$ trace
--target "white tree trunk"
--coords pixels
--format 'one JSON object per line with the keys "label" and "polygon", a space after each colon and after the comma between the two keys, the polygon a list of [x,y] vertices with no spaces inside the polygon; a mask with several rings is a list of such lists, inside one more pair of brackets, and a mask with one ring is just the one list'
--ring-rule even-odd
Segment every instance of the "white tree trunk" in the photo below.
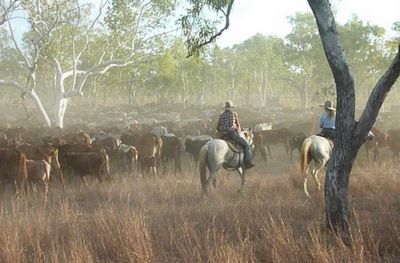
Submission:
{"label": "white tree trunk", "polygon": [[31,96],[38,109],[42,116],[45,120],[47,126],[50,127],[51,127],[51,121],[49,117],[47,112],[43,106],[43,105],[39,97],[33,88],[30,93]]}
{"label": "white tree trunk", "polygon": [[203,85],[200,90],[199,103],[201,105],[205,105],[205,97],[204,99],[205,92],[205,88]]}
{"label": "white tree trunk", "polygon": [[56,116],[55,117],[55,125],[61,128],[62,130],[64,127],[64,118],[66,111],[68,103],[68,99],[63,97],[59,97],[57,100],[55,111]]}

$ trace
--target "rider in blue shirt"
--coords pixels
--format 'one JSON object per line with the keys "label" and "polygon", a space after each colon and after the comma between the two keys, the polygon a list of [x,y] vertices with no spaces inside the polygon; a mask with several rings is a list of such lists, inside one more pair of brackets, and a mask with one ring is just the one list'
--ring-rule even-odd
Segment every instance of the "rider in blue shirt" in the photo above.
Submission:
{"label": "rider in blue shirt", "polygon": [[322,129],[319,135],[325,137],[329,139],[334,140],[336,112],[336,109],[335,109],[332,101],[326,101],[323,106],[325,110],[321,116],[320,119],[320,128]]}

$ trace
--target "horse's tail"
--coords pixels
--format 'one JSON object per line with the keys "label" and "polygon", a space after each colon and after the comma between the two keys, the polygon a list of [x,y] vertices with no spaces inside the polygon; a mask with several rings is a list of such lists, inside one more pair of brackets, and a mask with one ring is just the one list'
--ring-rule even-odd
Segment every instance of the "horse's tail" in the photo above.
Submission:
{"label": "horse's tail", "polygon": [[301,170],[303,177],[303,189],[305,193],[309,198],[310,196],[308,192],[307,181],[307,176],[308,166],[310,161],[308,157],[309,157],[309,150],[312,143],[312,140],[308,139],[305,139],[302,145],[301,154]]}
{"label": "horse's tail", "polygon": [[208,144],[205,144],[201,149],[199,155],[199,165],[200,179],[203,191],[203,192],[206,191],[206,178],[207,172],[206,174],[207,160],[209,147]]}
{"label": "horse's tail", "polygon": [[304,177],[309,163],[310,161],[308,157],[309,157],[309,150],[312,142],[309,139],[305,139],[302,145],[301,154],[301,172]]}

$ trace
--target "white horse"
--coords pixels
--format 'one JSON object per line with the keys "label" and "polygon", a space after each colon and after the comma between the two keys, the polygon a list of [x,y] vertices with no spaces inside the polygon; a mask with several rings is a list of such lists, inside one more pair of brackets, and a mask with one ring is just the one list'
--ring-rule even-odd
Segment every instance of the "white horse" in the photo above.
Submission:
{"label": "white horse", "polygon": [[[200,176],[203,194],[207,194],[207,189],[212,181],[215,188],[216,184],[216,176],[218,172],[222,167],[228,170],[234,171],[238,171],[241,177],[241,183],[240,192],[243,192],[244,188],[245,180],[245,174],[246,170],[243,165],[243,150],[239,153],[231,149],[227,142],[221,139],[213,139],[209,141],[201,148],[199,156],[199,164]],[[246,140],[249,143],[250,147],[253,147],[253,135],[251,130],[245,130],[240,133],[240,136]],[[207,179],[207,166],[210,173],[209,177]]]}
{"label": "white horse", "polygon": [[304,177],[303,185],[305,194],[310,197],[307,186],[307,176],[311,160],[314,160],[315,166],[311,173],[314,178],[317,185],[318,190],[322,189],[321,188],[321,184],[318,178],[318,174],[321,169],[325,166],[330,157],[333,147],[333,143],[329,140],[323,137],[315,135],[312,135],[304,140],[301,151],[301,171]]}

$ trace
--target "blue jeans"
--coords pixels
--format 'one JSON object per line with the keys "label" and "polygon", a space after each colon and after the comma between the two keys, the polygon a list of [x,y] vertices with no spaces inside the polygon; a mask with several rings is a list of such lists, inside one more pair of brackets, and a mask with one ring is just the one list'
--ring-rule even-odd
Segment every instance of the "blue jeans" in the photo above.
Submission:
{"label": "blue jeans", "polygon": [[253,159],[252,156],[250,149],[250,146],[244,138],[240,137],[240,136],[237,131],[232,131],[224,135],[227,139],[231,140],[239,144],[242,148],[244,152],[244,161],[247,162],[251,161]]}
{"label": "blue jeans", "polygon": [[323,128],[320,134],[320,135],[324,137],[332,140],[333,141],[335,136],[333,135],[335,135],[335,131],[334,129],[324,128]]}

